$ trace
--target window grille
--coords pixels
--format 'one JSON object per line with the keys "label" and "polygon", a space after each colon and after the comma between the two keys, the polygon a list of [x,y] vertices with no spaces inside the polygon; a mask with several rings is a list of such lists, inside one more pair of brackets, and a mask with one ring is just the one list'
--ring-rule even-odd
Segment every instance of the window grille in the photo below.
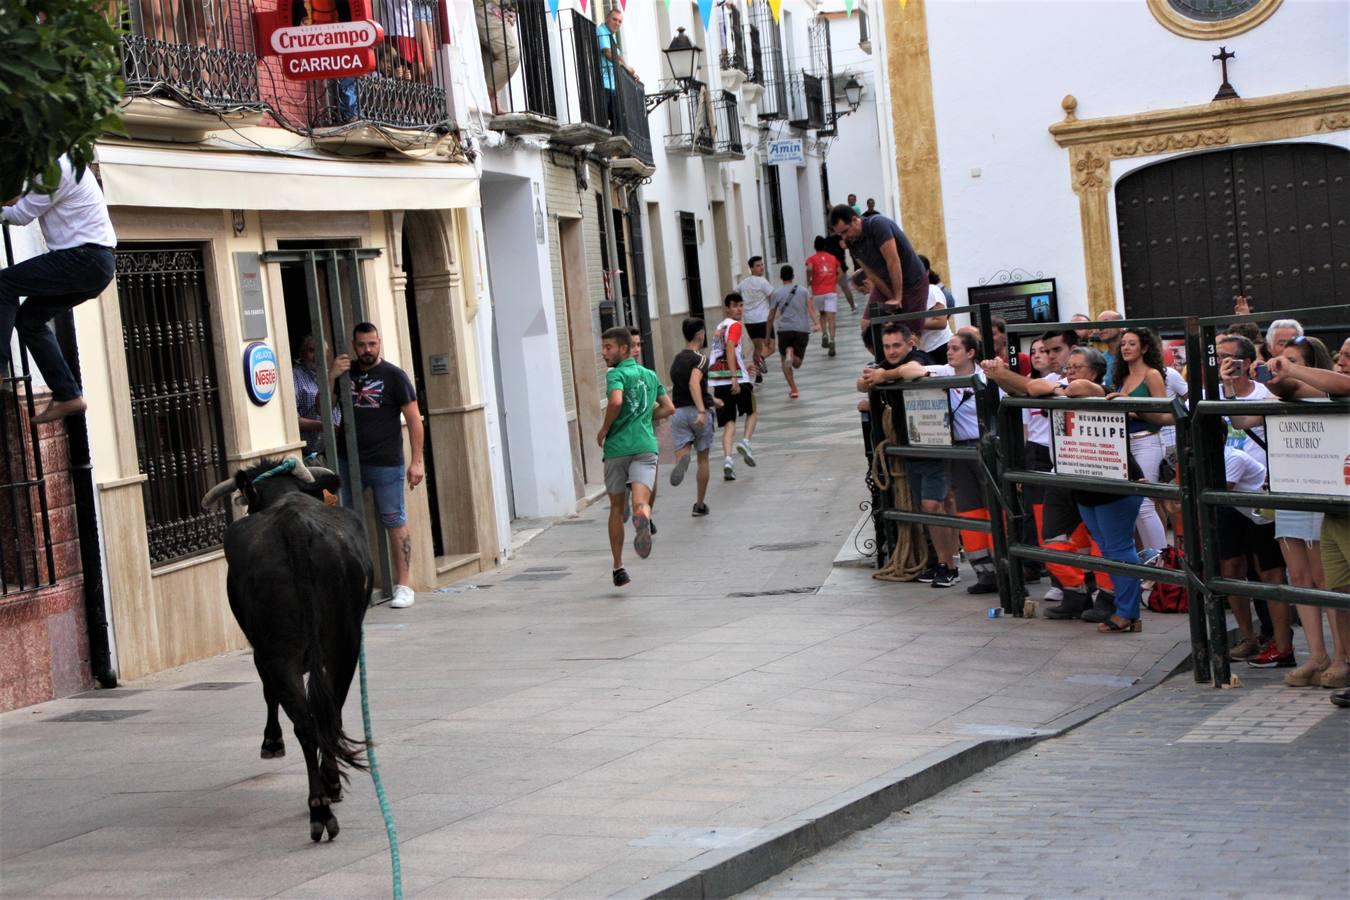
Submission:
{"label": "window grille", "polygon": [[22,357],[22,372],[0,371],[7,380],[7,390],[0,392],[0,478],[0,598],[56,583],[46,486],[36,428],[31,421],[35,411],[26,358]]}
{"label": "window grille", "polygon": [[759,77],[755,80],[762,85],[764,90],[760,102],[759,119],[764,120],[786,118],[788,111],[788,94],[789,82],[783,46],[782,31],[775,21],[767,0],[757,0],[751,8],[752,44],[758,42],[758,50],[754,52],[754,67]]}
{"label": "window grille", "polygon": [[775,263],[785,263],[788,257],[787,252],[779,167],[774,165],[765,165],[765,190],[768,196],[768,201],[773,255]]}
{"label": "window grille", "polygon": [[218,383],[202,248],[192,245],[139,245],[117,251],[117,283],[123,323],[123,335],[140,472],[147,478],[143,486],[149,550],[152,565],[160,565],[213,550],[221,544],[229,513],[219,506],[202,511],[199,500],[214,485],[227,477]]}

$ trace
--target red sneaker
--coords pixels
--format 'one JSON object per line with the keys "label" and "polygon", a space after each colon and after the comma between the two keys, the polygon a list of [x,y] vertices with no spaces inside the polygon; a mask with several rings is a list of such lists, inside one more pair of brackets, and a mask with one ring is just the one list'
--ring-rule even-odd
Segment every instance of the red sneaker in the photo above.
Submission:
{"label": "red sneaker", "polygon": [[1275,642],[1271,641],[1259,654],[1250,658],[1246,661],[1248,667],[1259,668],[1293,668],[1297,665],[1293,649],[1284,654],[1280,653]]}

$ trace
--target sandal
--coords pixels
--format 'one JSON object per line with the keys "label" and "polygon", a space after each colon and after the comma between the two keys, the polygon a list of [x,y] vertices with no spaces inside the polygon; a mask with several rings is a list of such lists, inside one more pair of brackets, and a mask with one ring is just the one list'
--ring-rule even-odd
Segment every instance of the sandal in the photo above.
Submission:
{"label": "sandal", "polygon": [[1098,631],[1104,634],[1119,633],[1142,632],[1142,621],[1138,619],[1130,620],[1123,620],[1126,624],[1119,624],[1118,618],[1114,615],[1098,625]]}

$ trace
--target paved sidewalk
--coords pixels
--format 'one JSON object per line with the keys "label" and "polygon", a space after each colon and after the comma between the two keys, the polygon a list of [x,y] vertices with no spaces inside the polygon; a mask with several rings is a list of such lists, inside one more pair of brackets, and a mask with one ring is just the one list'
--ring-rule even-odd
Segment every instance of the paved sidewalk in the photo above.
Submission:
{"label": "paved sidewalk", "polygon": [[1284,672],[1244,669],[1242,691],[1216,691],[1182,676],[1111,711],[1078,730],[1043,743],[808,859],[741,896],[836,898],[967,896],[1246,896],[1343,897],[1350,882],[1350,808],[1346,753],[1350,746],[1350,712],[1334,708],[1321,689],[1288,690],[1279,683]]}
{"label": "paved sidewalk", "polygon": [[[865,360],[860,347],[828,360],[815,340],[800,379],[803,400],[788,401],[780,373],[771,375],[762,394],[757,469],[738,465],[739,481],[723,483],[716,459],[708,519],[691,519],[692,475],[678,490],[664,483],[655,506],[659,533],[650,560],[629,559],[632,586],[612,589],[602,506],[539,534],[504,569],[444,593],[423,594],[409,610],[375,609],[366,620],[378,756],[401,837],[405,890],[411,896],[598,897],[663,881],[661,873],[736,846],[751,846],[777,824],[933,752],[1037,729],[1121,693],[1187,639],[1185,616],[1146,616],[1144,634],[1104,638],[1083,623],[985,618],[988,597],[873,581],[867,570],[829,566],[859,516],[863,468],[852,384]],[[7,896],[366,897],[388,893],[389,869],[384,830],[368,779],[356,778],[338,813],[343,832],[333,844],[309,844],[303,764],[293,737],[285,760],[258,759],[265,706],[248,653],[237,653],[167,672],[112,690],[0,715],[0,894]],[[355,697],[345,713],[354,731],[361,717]],[[840,330],[857,328],[846,313]]]}

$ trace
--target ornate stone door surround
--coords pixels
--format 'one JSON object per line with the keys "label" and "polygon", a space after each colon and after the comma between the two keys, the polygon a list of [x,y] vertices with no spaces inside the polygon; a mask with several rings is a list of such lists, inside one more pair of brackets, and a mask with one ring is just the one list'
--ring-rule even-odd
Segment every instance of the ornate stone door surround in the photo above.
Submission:
{"label": "ornate stone door surround", "polygon": [[1105,309],[1117,309],[1115,286],[1116,252],[1110,226],[1111,164],[1114,160],[1292,139],[1350,130],[1350,84],[1255,98],[1219,101],[1197,106],[1158,110],[1132,115],[1077,119],[1077,99],[1070,94],[1061,102],[1066,117],[1048,128],[1058,145],[1067,149],[1072,191],[1079,197],[1087,290],[1093,317]]}

